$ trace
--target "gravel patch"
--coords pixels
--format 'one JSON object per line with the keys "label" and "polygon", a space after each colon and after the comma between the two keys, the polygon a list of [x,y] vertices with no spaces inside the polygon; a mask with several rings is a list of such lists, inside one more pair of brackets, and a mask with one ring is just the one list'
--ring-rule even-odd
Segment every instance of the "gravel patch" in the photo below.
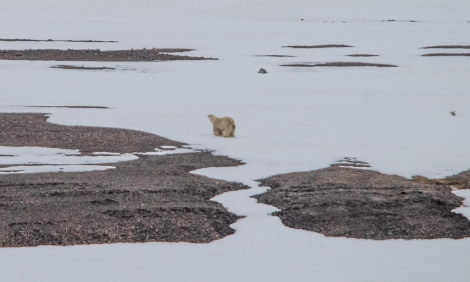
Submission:
{"label": "gravel patch", "polygon": [[422,49],[470,49],[470,45],[436,45],[434,46],[430,46],[420,48]]}
{"label": "gravel patch", "polygon": [[[230,225],[240,218],[229,212],[220,204],[209,199],[223,192],[249,188],[241,184],[212,179],[189,173],[193,170],[206,167],[235,166],[242,162],[221,156],[215,156],[206,151],[193,153],[156,156],[140,155],[138,160],[108,164],[116,168],[100,171],[66,173],[8,174],[0,175],[0,246],[5,247],[17,247],[47,245],[67,245],[127,242],[189,242],[206,243],[234,233]],[[64,126],[47,123],[47,116],[42,114],[0,114],[0,146],[38,146],[80,150],[84,154],[95,152],[110,152],[127,153],[152,151],[156,148],[183,147],[182,143],[144,132],[121,129],[77,126]]]}
{"label": "gravel patch", "polygon": [[51,66],[51,68],[65,69],[78,70],[114,70],[117,68],[111,67],[87,67],[83,66],[65,65],[53,65],[55,66]]}
{"label": "gravel patch", "polygon": [[109,109],[109,107],[103,106],[87,106],[81,105],[63,106],[49,106],[45,105],[41,106],[35,105],[31,106],[27,105],[18,105],[15,107],[33,108],[61,108],[80,109]]}
{"label": "gravel patch", "polygon": [[323,45],[296,45],[282,46],[285,48],[305,49],[313,49],[330,48],[351,48],[355,46],[353,46],[343,44],[325,44]]}
{"label": "gravel patch", "polygon": [[346,56],[353,57],[376,57],[380,55],[370,54],[351,54]]}
{"label": "gravel patch", "polygon": [[291,67],[397,67],[396,65],[386,64],[371,63],[357,62],[330,62],[326,63],[304,63],[284,64],[280,66]]}
{"label": "gravel patch", "polygon": [[272,54],[270,55],[256,55],[259,57],[267,57],[282,58],[291,58],[296,56],[288,55],[282,55]]}
{"label": "gravel patch", "polygon": [[424,54],[421,56],[430,57],[441,57],[458,56],[470,56],[470,53],[427,53],[429,54]]}
{"label": "gravel patch", "polygon": [[28,39],[14,38],[16,39],[8,38],[0,38],[0,41],[9,42],[63,42],[82,43],[116,43],[119,41],[107,40],[64,40],[44,39]]}
{"label": "gravel patch", "polygon": [[51,60],[56,61],[94,61],[117,62],[145,62],[158,61],[181,60],[214,60],[214,58],[195,57],[169,54],[170,53],[192,51],[192,49],[139,49],[102,51],[98,49],[75,50],[71,49],[66,50],[52,49],[40,49],[18,50],[4,50],[0,51],[0,60],[36,60],[47,61]]}
{"label": "gravel patch", "polygon": [[[470,221],[461,214],[453,213],[452,210],[462,205],[463,199],[454,195],[448,186],[414,181],[399,176],[382,174],[375,171],[333,166],[329,168],[311,171],[277,175],[261,180],[261,185],[272,187],[267,193],[255,196],[260,202],[275,206],[281,210],[274,214],[279,217],[286,226],[317,232],[328,236],[357,238],[381,240],[392,239],[426,239],[447,238],[458,239],[470,236]],[[459,176],[470,179],[470,172],[466,172]]]}

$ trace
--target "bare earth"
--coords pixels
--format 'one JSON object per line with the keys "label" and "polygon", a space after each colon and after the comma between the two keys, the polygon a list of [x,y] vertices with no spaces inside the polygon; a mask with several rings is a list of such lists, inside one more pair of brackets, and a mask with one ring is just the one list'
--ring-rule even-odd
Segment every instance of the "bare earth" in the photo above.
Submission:
{"label": "bare earth", "polygon": [[191,49],[172,48],[160,49],[153,48],[151,49],[142,49],[120,50],[103,51],[99,49],[89,49],[79,50],[69,49],[65,50],[55,49],[40,49],[18,50],[0,50],[0,60],[21,60],[62,61],[93,61],[116,62],[142,62],[180,60],[215,60],[212,58],[197,57],[178,55],[171,54],[192,51]]}
{"label": "bare earth", "polygon": [[[382,174],[378,172],[369,170],[332,166],[326,169],[277,175],[261,180],[261,184],[273,188],[266,193],[255,197],[261,202],[275,206],[282,210],[274,214],[280,217],[283,223],[290,227],[314,231],[329,236],[335,236],[381,240],[390,239],[422,239],[451,238],[456,239],[470,236],[470,221],[460,214],[454,213],[451,210],[461,206],[463,199],[454,195],[448,186],[414,181],[399,176]],[[466,178],[467,184],[470,179],[470,172],[459,174],[458,179]]]}
{"label": "bare earth", "polygon": [[[8,174],[0,175],[0,243],[2,247],[12,247],[46,245],[63,245],[161,241],[172,242],[197,242],[204,243],[219,239],[235,232],[229,226],[239,218],[230,213],[221,205],[209,199],[222,192],[248,188],[242,184],[226,182],[188,173],[202,167],[241,165],[238,161],[204,152],[159,156],[141,156],[139,160],[109,164],[117,168],[104,171],[64,173]],[[181,147],[182,143],[139,131],[119,129],[55,125],[46,122],[46,116],[41,114],[0,114],[0,145],[15,146],[38,146],[80,150],[85,154],[102,151],[123,153],[152,151],[157,147],[170,145]]]}

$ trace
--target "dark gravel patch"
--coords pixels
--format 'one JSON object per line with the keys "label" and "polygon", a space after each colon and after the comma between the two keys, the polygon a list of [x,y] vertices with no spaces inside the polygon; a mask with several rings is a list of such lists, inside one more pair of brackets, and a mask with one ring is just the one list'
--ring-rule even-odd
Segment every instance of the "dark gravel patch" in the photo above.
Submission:
{"label": "dark gravel patch", "polygon": [[117,68],[109,67],[87,67],[83,66],[65,65],[53,65],[55,66],[51,66],[51,68],[65,69],[78,70],[114,70]]}
{"label": "dark gravel patch", "polygon": [[342,44],[324,44],[322,45],[294,45],[282,46],[285,48],[305,49],[313,49],[330,48],[351,48],[355,46],[353,46]]}
{"label": "dark gravel patch", "polygon": [[17,38],[13,39],[9,38],[0,38],[0,41],[9,42],[64,42],[83,43],[116,43],[119,41],[107,40],[64,40],[44,39],[23,39]]}
{"label": "dark gravel patch", "polygon": [[[64,173],[0,174],[0,243],[1,247],[22,247],[27,246],[93,244],[124,242],[149,242],[153,241],[168,242],[192,242],[205,243],[222,238],[235,232],[230,227],[239,217],[229,212],[221,205],[209,199],[226,191],[246,189],[242,184],[228,182],[191,174],[190,171],[204,167],[237,166],[241,162],[221,156],[215,156],[207,152],[196,153],[155,156],[140,156],[138,160],[108,164],[117,168],[103,171]],[[185,144],[151,134],[137,131],[121,129],[55,125],[46,122],[46,116],[41,114],[0,114],[0,145],[11,146],[42,146],[81,150],[86,153],[101,151],[126,153],[152,151],[157,147],[168,145],[180,147]]]}
{"label": "dark gravel patch", "polygon": [[273,54],[269,55],[256,55],[259,57],[269,57],[284,58],[290,57],[294,57],[296,56],[288,55],[280,55]]}
{"label": "dark gravel patch", "polygon": [[85,106],[81,105],[67,106],[34,106],[36,105],[30,106],[23,105],[19,105],[16,107],[33,108],[61,108],[80,109],[109,109],[109,107],[103,106]]}
{"label": "dark gravel patch", "polygon": [[455,196],[447,186],[416,182],[402,177],[382,174],[378,172],[368,170],[333,167],[314,171],[284,174],[274,176],[261,180],[261,185],[272,187],[267,193],[255,196],[260,202],[273,205],[280,209],[275,215],[280,217],[283,223],[290,227],[317,232],[328,236],[360,238],[380,240],[391,239],[426,239],[447,238],[458,239],[470,236],[470,222],[462,215],[450,211],[462,205],[462,198]]}
{"label": "dark gravel patch", "polygon": [[280,66],[291,67],[397,67],[396,65],[386,64],[369,63],[359,62],[329,62],[327,63],[306,63],[284,64]]}
{"label": "dark gravel patch", "polygon": [[421,56],[430,57],[446,57],[463,56],[470,56],[470,53],[427,53],[429,54],[424,54]]}
{"label": "dark gravel patch", "polygon": [[152,134],[140,131],[122,129],[95,127],[73,126],[66,126],[48,123],[46,114],[27,114],[5,113],[0,115],[0,145],[7,146],[32,146],[47,147],[67,149],[79,149],[84,154],[88,154],[94,152],[111,152],[122,153],[145,152],[153,151],[159,145],[175,146],[180,147],[183,143],[171,140]]}
{"label": "dark gravel patch", "polygon": [[470,45],[436,45],[434,46],[430,46],[420,48],[422,49],[470,49]]}
{"label": "dark gravel patch", "polygon": [[139,49],[123,50],[101,51],[100,49],[74,50],[70,49],[66,50],[52,49],[4,50],[0,51],[0,60],[37,60],[46,61],[50,60],[57,61],[95,61],[118,62],[142,62],[178,60],[214,60],[214,58],[195,57],[169,54],[170,53],[192,51],[192,49]]}
{"label": "dark gravel patch", "polygon": [[376,57],[380,55],[370,54],[351,54],[346,56],[353,57]]}

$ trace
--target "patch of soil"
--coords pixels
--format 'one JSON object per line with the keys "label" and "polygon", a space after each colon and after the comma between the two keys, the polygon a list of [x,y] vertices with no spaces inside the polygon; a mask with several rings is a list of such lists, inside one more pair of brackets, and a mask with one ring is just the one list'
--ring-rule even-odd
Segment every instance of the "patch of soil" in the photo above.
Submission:
{"label": "patch of soil", "polygon": [[396,65],[386,64],[369,63],[359,62],[330,62],[326,63],[307,63],[285,64],[280,66],[293,67],[397,67]]}
{"label": "patch of soil", "polygon": [[[454,195],[448,187],[431,183],[421,183],[398,176],[382,174],[374,171],[333,166],[332,167],[313,171],[284,174],[274,176],[261,180],[261,185],[272,187],[267,193],[255,196],[260,202],[275,206],[281,210],[274,214],[280,217],[283,223],[287,226],[321,233],[327,236],[359,238],[380,240],[393,239],[425,239],[448,238],[456,239],[470,237],[470,221],[461,214],[453,213],[452,210],[462,205],[463,199]],[[467,180],[470,179],[470,172],[466,173]]]}
{"label": "patch of soil", "polygon": [[87,67],[83,66],[65,65],[53,65],[55,66],[51,66],[51,68],[65,69],[82,70],[114,70],[117,68],[107,67]]}
{"label": "patch of soil", "polygon": [[83,43],[117,43],[117,41],[97,40],[60,40],[46,39],[48,40],[40,39],[21,39],[15,38],[17,39],[0,38],[0,41],[9,42],[64,42]]}
{"label": "patch of soil", "polygon": [[305,49],[309,49],[326,48],[350,48],[355,46],[353,46],[342,44],[325,44],[323,45],[295,45],[283,46],[284,48],[288,48]]}
{"label": "patch of soil", "polygon": [[456,56],[470,56],[470,53],[427,53],[429,54],[424,54],[421,56],[432,57],[439,57]]}
{"label": "patch of soil", "polygon": [[[169,242],[211,242],[235,232],[230,227],[239,217],[229,212],[221,205],[209,199],[223,192],[249,188],[242,184],[228,182],[191,174],[190,171],[205,167],[236,166],[241,162],[221,156],[215,156],[206,151],[194,153],[157,156],[139,156],[138,160],[108,164],[117,168],[103,171],[64,173],[10,174],[0,174],[0,246],[5,247],[17,247],[47,245],[64,245],[162,241]],[[0,146],[39,146],[72,149],[79,149],[83,152],[146,152],[162,146],[173,146],[180,147],[185,144],[151,134],[137,131],[121,129],[55,125],[46,122],[46,116],[41,114],[0,114]]]}
{"label": "patch of soil", "polygon": [[180,60],[217,60],[212,58],[185,56],[168,54],[168,53],[192,51],[192,49],[154,49],[142,49],[120,50],[101,51],[100,49],[75,50],[71,49],[66,50],[52,49],[6,50],[0,51],[0,60],[37,60],[46,61],[50,60],[59,61],[95,61],[118,62],[141,62]]}
{"label": "patch of soil", "polygon": [[420,49],[470,49],[470,45],[437,45],[435,46],[431,46],[423,47]]}
{"label": "patch of soil", "polygon": [[402,22],[409,23],[415,23],[420,21],[414,20],[400,20],[392,19],[388,19],[386,20],[381,20],[384,22],[399,22],[404,23]]}
{"label": "patch of soil", "polygon": [[73,126],[66,126],[48,123],[46,114],[28,114],[2,113],[0,116],[0,145],[7,146],[35,146],[68,149],[79,149],[84,154],[90,154],[93,152],[111,152],[122,153],[145,152],[153,151],[159,144],[164,145],[181,147],[183,143],[171,140],[152,134],[144,132],[132,130],[112,128]]}
{"label": "patch of soil", "polygon": [[446,187],[447,187],[453,190],[458,189],[470,189],[470,171],[467,172],[463,172],[459,174],[451,176],[441,179],[430,179],[426,177],[420,176],[414,176],[413,175],[412,180],[417,182],[435,185],[440,185]]}
{"label": "patch of soil", "polygon": [[258,57],[276,57],[281,58],[290,57],[294,57],[296,56],[286,55],[278,55],[272,54],[274,55],[258,55]]}
{"label": "patch of soil", "polygon": [[109,107],[103,106],[80,106],[76,105],[78,106],[20,106],[18,107],[33,108],[62,108],[79,109],[109,109]]}
{"label": "patch of soil", "polygon": [[346,56],[353,57],[375,57],[380,55],[370,54],[351,54]]}

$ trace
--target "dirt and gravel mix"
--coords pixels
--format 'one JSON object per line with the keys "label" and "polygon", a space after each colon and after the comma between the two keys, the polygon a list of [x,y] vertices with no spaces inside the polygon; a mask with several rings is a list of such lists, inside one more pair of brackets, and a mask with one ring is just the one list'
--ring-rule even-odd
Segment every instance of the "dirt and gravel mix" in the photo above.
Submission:
{"label": "dirt and gravel mix", "polygon": [[284,64],[280,66],[289,67],[341,67],[397,67],[397,65],[387,64],[372,63],[358,62],[329,62],[325,63],[302,63]]}
{"label": "dirt and gravel mix", "polygon": [[65,50],[55,49],[39,49],[17,50],[0,50],[0,60],[26,60],[57,61],[91,61],[114,62],[145,62],[160,61],[183,60],[214,60],[214,58],[197,57],[180,55],[175,55],[172,53],[178,53],[192,51],[192,49],[173,48],[161,49],[151,48],[153,49],[110,50],[104,51],[97,49],[69,49]]}
{"label": "dirt and gravel mix", "polygon": [[[222,192],[248,188],[241,184],[212,179],[188,173],[197,168],[241,165],[239,161],[220,156],[215,156],[206,151],[193,153],[165,155],[161,156],[141,155],[138,160],[108,164],[116,169],[89,172],[18,174],[0,174],[0,246],[5,247],[16,247],[46,245],[64,245],[162,241],[169,242],[211,242],[235,232],[229,227],[239,218],[219,204],[209,200]],[[75,126],[64,126],[47,123],[45,114],[0,114],[0,146],[38,146],[80,150],[85,154],[96,152],[114,152],[125,153],[153,151],[156,147],[167,146],[181,147],[185,144],[144,132],[121,129]]]}
{"label": "dirt and gravel mix", "polygon": [[[335,236],[381,240],[390,239],[424,239],[447,238],[457,239],[470,236],[470,221],[462,215],[451,211],[462,205],[463,199],[453,194],[448,186],[415,181],[398,176],[382,174],[375,171],[337,166],[332,166],[328,168],[318,170],[277,175],[261,180],[261,185],[272,187],[267,193],[255,197],[261,202],[275,206],[281,210],[274,215],[279,216],[284,224],[289,227],[313,231],[329,236]],[[459,178],[470,177],[470,172],[459,174]]]}

